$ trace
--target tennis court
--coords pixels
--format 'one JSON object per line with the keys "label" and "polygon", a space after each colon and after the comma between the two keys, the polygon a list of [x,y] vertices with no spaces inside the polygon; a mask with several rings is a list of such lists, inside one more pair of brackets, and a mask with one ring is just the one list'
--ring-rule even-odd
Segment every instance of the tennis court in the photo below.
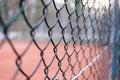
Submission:
{"label": "tennis court", "polygon": [[[108,50],[105,50],[103,54],[99,53],[102,48],[95,47],[92,45],[89,46],[76,44],[74,49],[72,43],[67,46],[67,50],[64,49],[65,45],[61,44],[56,47],[56,57],[54,51],[54,47],[50,43],[47,47],[43,52],[43,55],[45,55],[41,57],[42,52],[36,47],[34,43],[31,44],[28,51],[27,50],[25,55],[24,53],[24,49],[25,51],[27,44],[28,46],[28,41],[13,41],[13,44],[17,51],[19,55],[23,55],[21,57],[21,64],[20,66],[21,68],[24,72],[29,78],[31,76],[30,80],[42,80],[46,78],[44,77],[49,77],[50,80],[57,78],[61,80],[63,80],[63,77],[69,80],[72,78],[73,78],[78,75],[79,72],[78,80],[83,80],[87,79],[92,80],[100,80],[101,78],[105,80],[107,80],[107,77],[108,76],[109,76],[109,69],[105,69],[105,74],[100,70],[103,68],[98,68],[104,65],[109,66],[108,61],[110,57],[110,55],[108,52]],[[17,57],[10,46],[7,41],[3,44],[3,45],[0,50],[0,71],[2,72],[0,75],[1,79],[5,80],[9,80],[10,79],[15,78],[15,80],[21,80],[19,79],[25,80],[26,78],[19,70],[18,72],[18,68],[15,63],[15,62],[17,59]],[[38,42],[39,47],[43,50],[46,45],[46,43],[44,42]],[[42,58],[43,58],[47,67],[47,69],[45,66],[42,60]],[[33,74],[31,73],[33,73],[35,69],[36,69],[36,72]],[[106,62],[100,62],[104,60],[105,61],[106,59]],[[40,66],[37,69],[36,68],[38,65]],[[44,70],[46,70],[46,74],[45,75]],[[16,72],[18,74],[15,76]],[[104,78],[102,77],[106,77],[106,78]],[[71,55],[72,57],[69,56]],[[101,55],[106,55],[104,56]],[[91,47],[91,51],[90,49]],[[99,58],[98,56],[99,54]],[[63,57],[64,55],[64,59]],[[59,62],[58,60],[59,58]],[[103,73],[103,76],[102,75]]]}

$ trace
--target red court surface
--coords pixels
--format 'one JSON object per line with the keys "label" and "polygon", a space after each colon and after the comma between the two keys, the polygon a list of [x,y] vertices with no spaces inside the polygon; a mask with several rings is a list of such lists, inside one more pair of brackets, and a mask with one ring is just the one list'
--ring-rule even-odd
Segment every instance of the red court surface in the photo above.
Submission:
{"label": "red court surface", "polygon": [[[78,80],[85,80],[87,79],[92,80],[96,80],[100,79],[97,77],[101,75],[100,69],[101,65],[100,59],[101,60],[104,58],[100,57],[93,62],[92,65],[87,66],[92,60],[96,57],[99,50],[98,47],[93,47],[93,45],[92,45],[88,47],[88,46],[76,44],[74,50],[73,43],[67,45],[67,50],[64,49],[65,45],[64,47],[63,43],[62,43],[56,47],[56,50],[51,43],[50,43],[47,48],[43,51],[43,56],[46,66],[48,66],[48,73],[47,74],[51,80],[56,74],[56,77],[54,78],[60,78],[58,79],[63,80],[63,75],[62,71],[65,72],[64,76],[69,80],[71,79],[71,74],[73,79],[81,70],[82,72],[83,73],[79,75]],[[21,67],[24,72],[29,76],[33,76],[30,79],[31,80],[44,80],[45,78],[45,74],[44,72],[45,66],[42,60],[41,55],[41,50],[40,50],[36,47],[34,43],[32,43],[28,50],[21,58]],[[19,70],[16,77],[14,76],[18,69],[15,62],[17,58],[16,54],[15,53],[12,49],[8,42],[7,41],[1,46],[0,51],[0,79],[3,80],[10,80],[14,78],[16,79],[14,80],[26,80],[26,78]],[[13,44],[17,52],[21,55],[25,49],[28,43],[28,41],[12,41]],[[39,47],[43,50],[45,47],[47,43],[43,42],[38,42]],[[31,74],[34,72],[34,71],[39,62],[40,62],[39,68],[37,70],[34,75]],[[68,55],[69,55],[73,55],[69,58],[68,60]],[[70,65],[73,65],[74,67],[73,69]],[[57,57],[56,59],[55,54],[56,52]],[[78,62],[77,63],[77,58],[80,61]],[[51,63],[52,59],[53,60],[52,65]],[[58,62],[60,66],[59,68],[58,66]],[[65,57],[62,59],[63,55]],[[60,63],[58,60],[58,59],[61,61]],[[105,57],[108,58],[108,57],[109,56]],[[73,72],[71,71],[72,69],[73,71]],[[67,56],[66,53],[68,54]],[[86,70],[85,68],[86,67]]]}

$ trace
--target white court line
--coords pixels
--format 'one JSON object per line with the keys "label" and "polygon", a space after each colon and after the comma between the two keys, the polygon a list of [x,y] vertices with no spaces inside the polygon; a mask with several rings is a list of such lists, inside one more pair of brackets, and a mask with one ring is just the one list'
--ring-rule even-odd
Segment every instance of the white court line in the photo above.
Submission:
{"label": "white court line", "polygon": [[91,61],[93,62],[91,62],[80,71],[72,80],[74,80],[78,78],[85,70],[88,70],[86,69],[94,64],[92,63],[95,63],[98,58],[99,60],[100,55],[102,55],[104,51],[108,49],[108,46],[106,46],[96,57]]}

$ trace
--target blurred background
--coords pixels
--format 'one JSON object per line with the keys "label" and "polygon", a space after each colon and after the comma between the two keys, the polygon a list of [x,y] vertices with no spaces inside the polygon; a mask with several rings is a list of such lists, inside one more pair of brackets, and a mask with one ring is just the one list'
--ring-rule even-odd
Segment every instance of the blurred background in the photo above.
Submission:
{"label": "blurred background", "polygon": [[[88,30],[87,31],[87,35],[88,39],[92,42],[93,38],[92,30],[92,26],[95,30],[95,34],[94,35],[96,40],[99,40],[99,33],[97,29],[96,25],[100,26],[104,26],[104,28],[100,27],[102,31],[101,35],[104,40],[104,41],[102,42],[107,44],[108,37],[105,37],[106,35],[109,36],[110,28],[108,28],[108,26],[110,27],[110,22],[106,22],[108,18],[109,19],[110,18],[109,11],[107,10],[109,6],[109,0],[101,1],[102,5],[100,6],[98,6],[98,5],[100,1],[98,1],[94,2],[94,0],[90,0],[84,8],[83,12],[82,10],[81,3],[79,3],[78,8],[77,10],[79,14],[85,13],[83,18],[82,14],[78,19],[79,23],[76,23],[76,21],[77,17],[75,11],[74,13],[75,7],[75,1],[73,0],[69,0],[67,3],[68,10],[72,13],[73,12],[74,12],[71,17],[70,15],[70,20],[68,20],[68,18],[69,14],[67,12],[65,8],[62,9],[58,17],[63,27],[68,26],[65,24],[68,24],[71,19],[71,22],[72,26],[76,26],[76,24],[80,25],[81,32],[80,30],[81,39],[86,42],[85,31],[84,27],[85,25]],[[25,10],[25,14],[27,17],[27,18],[32,26],[35,27],[35,25],[37,25],[43,17],[44,16],[46,16],[43,13],[43,9],[44,7],[40,0],[27,0],[26,3]],[[9,37],[12,39],[22,39],[27,40],[31,38],[29,32],[31,31],[27,24],[26,24],[22,15],[21,14],[18,18],[12,25],[9,29]],[[10,19],[14,17],[14,16],[18,11],[19,5],[19,1],[13,0],[1,0],[0,3],[0,12],[5,23],[7,23]],[[41,40],[45,40],[49,38],[48,35],[49,28],[45,26],[47,26],[44,21],[39,27],[36,31],[37,33],[35,36],[36,39]],[[49,26],[54,26],[56,19],[57,21],[56,15],[56,11],[54,7],[53,3],[51,3],[48,8],[48,13],[46,17],[47,21],[49,22]],[[52,29],[54,33],[53,32],[53,37],[55,40],[59,37],[62,36],[61,33],[61,27],[60,29],[58,22],[56,26]],[[59,9],[63,6],[64,2],[64,0],[54,0],[57,8]],[[66,39],[69,39],[71,35],[71,31],[70,27],[67,27],[67,29],[65,29],[65,34]],[[98,19],[100,18],[101,20],[102,21],[97,24],[96,23],[95,18]],[[79,30],[76,28],[73,34],[73,35],[77,35],[77,33],[75,33]],[[44,1],[46,4],[50,2],[50,0],[44,0]],[[84,0],[83,3],[84,4],[86,4],[87,0]],[[85,17],[85,23],[84,21],[84,16]],[[3,36],[1,32],[1,37]],[[101,18],[99,17],[100,15],[101,17]],[[94,4],[94,9],[93,7]],[[98,11],[97,13],[95,12]],[[90,9],[92,10],[89,10]]]}

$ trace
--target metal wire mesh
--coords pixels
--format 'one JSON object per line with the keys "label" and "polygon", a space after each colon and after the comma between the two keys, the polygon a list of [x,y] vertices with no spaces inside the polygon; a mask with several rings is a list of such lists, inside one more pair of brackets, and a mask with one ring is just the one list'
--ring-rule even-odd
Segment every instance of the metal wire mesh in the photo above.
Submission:
{"label": "metal wire mesh", "polygon": [[[0,5],[1,3],[0,14],[0,30],[2,36],[0,42],[0,53],[1,57],[0,65],[2,65],[0,69],[4,69],[5,65],[8,67],[13,63],[14,68],[10,74],[9,79],[16,80],[44,80],[107,80],[109,79],[111,64],[110,65],[111,53],[111,46],[110,41],[112,25],[111,18],[112,11],[111,9],[112,1],[110,0],[57,0],[34,0],[33,2],[30,0],[20,0],[15,3],[15,0],[8,1],[7,6],[8,4],[7,11],[10,9],[9,4],[13,5],[15,4],[14,14],[6,14],[8,15],[7,19],[4,13],[4,8],[3,7],[6,2],[1,0]],[[20,29],[22,36],[18,39],[18,35],[13,39],[9,34],[13,31],[19,32]],[[5,56],[9,61],[3,65],[4,60],[2,57]],[[3,75],[6,74],[7,70],[3,70]],[[12,55],[11,58],[13,59],[9,59],[8,55]],[[16,22],[20,24],[18,26]],[[7,76],[5,75],[3,79]],[[31,4],[35,4],[34,6]],[[19,33],[14,33],[17,34]]]}

